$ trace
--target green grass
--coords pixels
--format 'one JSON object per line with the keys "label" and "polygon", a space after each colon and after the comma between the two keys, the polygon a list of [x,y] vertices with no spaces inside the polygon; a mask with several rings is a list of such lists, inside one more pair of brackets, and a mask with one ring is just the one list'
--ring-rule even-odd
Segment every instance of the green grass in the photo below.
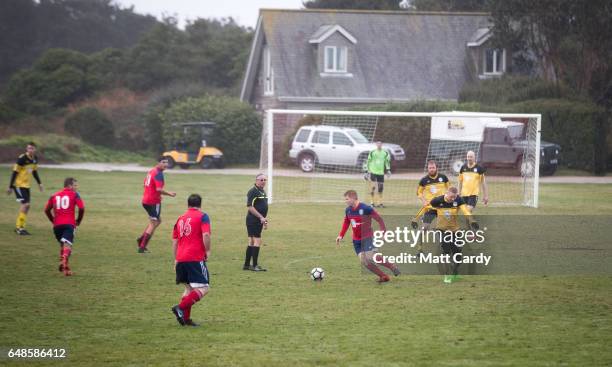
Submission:
{"label": "green grass", "polygon": [[107,147],[89,144],[75,137],[52,134],[43,134],[30,136],[17,135],[4,139],[0,139],[0,149],[4,147],[16,147],[22,149],[31,141],[35,142],[39,148],[46,162],[104,162],[131,163],[152,164],[154,161],[154,155],[119,150]]}
{"label": "green grass", "polygon": [[[238,176],[184,175],[167,173],[167,187],[180,193],[177,199],[165,199],[162,214],[164,221],[150,244],[152,254],[137,255],[135,241],[147,221],[140,204],[142,174],[49,170],[40,171],[49,191],[43,195],[35,191],[28,229],[35,235],[17,238],[12,232],[17,206],[12,197],[0,197],[0,242],[3,250],[0,262],[0,347],[68,347],[68,359],[61,364],[79,365],[264,366],[406,366],[546,366],[559,365],[588,366],[612,364],[612,278],[608,276],[472,276],[450,286],[443,285],[439,276],[402,276],[382,286],[361,271],[348,240],[339,250],[333,244],[343,214],[343,204],[274,204],[270,210],[271,228],[265,233],[260,262],[271,270],[264,274],[241,271],[245,246],[244,199],[253,178]],[[170,237],[173,222],[184,209],[186,195],[193,192],[203,193],[205,209],[213,220],[213,249],[209,264],[212,292],[193,308],[193,317],[204,325],[197,329],[179,328],[169,309],[178,301],[181,288],[174,284]],[[57,272],[57,247],[42,209],[47,197],[67,175],[77,176],[88,212],[78,233],[71,263],[76,276],[67,279]],[[546,185],[541,186],[541,210],[480,208],[481,213],[511,212],[515,213],[554,214],[561,210],[581,214],[612,214],[612,185]],[[314,266],[324,267],[328,278],[322,283],[310,282],[306,273]],[[414,208],[392,207],[384,211],[391,214],[413,213]]]}

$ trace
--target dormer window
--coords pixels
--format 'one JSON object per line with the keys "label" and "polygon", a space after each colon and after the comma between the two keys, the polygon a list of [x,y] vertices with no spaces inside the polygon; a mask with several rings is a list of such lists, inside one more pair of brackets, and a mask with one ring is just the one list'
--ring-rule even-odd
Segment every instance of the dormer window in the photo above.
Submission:
{"label": "dormer window", "polygon": [[309,43],[316,47],[316,60],[319,73],[321,77],[352,77],[351,70],[351,58],[350,54],[354,52],[358,40],[340,25],[323,25],[311,36]]}
{"label": "dormer window", "polygon": [[483,69],[485,75],[500,75],[504,73],[506,69],[506,53],[505,49],[491,49],[489,48],[484,50],[484,58],[483,56],[484,65]]}
{"label": "dormer window", "polygon": [[325,46],[324,72],[329,73],[338,73],[336,72],[347,73],[347,47],[337,46]]}

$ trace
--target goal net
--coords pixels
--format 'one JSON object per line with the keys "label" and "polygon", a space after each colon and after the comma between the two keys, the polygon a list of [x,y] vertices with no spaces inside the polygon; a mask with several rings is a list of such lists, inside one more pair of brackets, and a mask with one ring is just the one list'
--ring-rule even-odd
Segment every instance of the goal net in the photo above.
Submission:
{"label": "goal net", "polygon": [[520,205],[538,207],[540,115],[457,112],[422,113],[417,112],[328,111],[324,110],[267,110],[263,127],[260,166],[269,175],[268,194],[271,202],[339,202],[346,190],[355,189],[363,202],[370,203],[372,191],[377,189],[368,175],[368,154],[377,147],[377,142],[390,158],[391,175],[384,178],[383,201],[385,205],[417,205],[416,193],[418,182],[426,173],[427,161],[436,160],[439,173],[446,174],[453,185],[457,185],[459,169],[466,161],[467,151],[473,151],[479,164],[485,168],[490,205]]}

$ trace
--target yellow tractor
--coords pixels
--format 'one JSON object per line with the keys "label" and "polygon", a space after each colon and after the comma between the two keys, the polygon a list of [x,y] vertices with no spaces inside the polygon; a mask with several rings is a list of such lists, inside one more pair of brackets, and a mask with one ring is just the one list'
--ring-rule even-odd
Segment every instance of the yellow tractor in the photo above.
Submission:
{"label": "yellow tractor", "polygon": [[208,146],[207,140],[212,136],[216,125],[214,122],[185,122],[183,123],[173,123],[172,126],[177,132],[174,136],[179,138],[174,143],[174,149],[163,153],[163,156],[168,158],[168,168],[172,168],[177,165],[181,168],[186,169],[193,165],[197,165],[204,169],[209,169],[215,167],[220,168],[224,168],[224,157],[221,150],[212,146]]}

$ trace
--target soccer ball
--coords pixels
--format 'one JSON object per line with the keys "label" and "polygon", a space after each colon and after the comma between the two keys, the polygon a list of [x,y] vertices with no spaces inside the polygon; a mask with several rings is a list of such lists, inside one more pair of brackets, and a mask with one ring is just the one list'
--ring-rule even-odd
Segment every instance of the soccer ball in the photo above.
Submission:
{"label": "soccer ball", "polygon": [[320,281],[324,279],[325,273],[324,269],[320,268],[321,267],[316,267],[311,270],[310,275],[311,279],[315,281]]}

